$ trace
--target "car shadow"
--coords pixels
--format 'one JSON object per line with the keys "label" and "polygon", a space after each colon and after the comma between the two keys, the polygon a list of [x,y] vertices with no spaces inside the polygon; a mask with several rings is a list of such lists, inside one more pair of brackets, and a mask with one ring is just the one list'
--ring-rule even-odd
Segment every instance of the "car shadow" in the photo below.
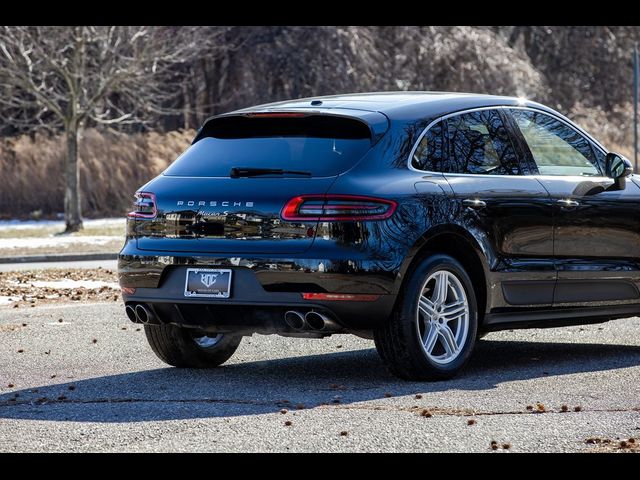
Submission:
{"label": "car shadow", "polygon": [[640,365],[640,346],[589,344],[494,341],[483,340],[479,343],[469,367],[453,380],[438,382],[409,382],[398,380],[386,371],[375,350],[371,349],[232,364],[209,370],[164,368],[112,375],[0,394],[0,419],[18,419],[90,422],[133,422],[252,415],[274,412],[280,409],[313,408],[324,404],[346,405],[383,398],[458,389],[476,391],[492,389],[501,383],[550,376],[611,370]]}

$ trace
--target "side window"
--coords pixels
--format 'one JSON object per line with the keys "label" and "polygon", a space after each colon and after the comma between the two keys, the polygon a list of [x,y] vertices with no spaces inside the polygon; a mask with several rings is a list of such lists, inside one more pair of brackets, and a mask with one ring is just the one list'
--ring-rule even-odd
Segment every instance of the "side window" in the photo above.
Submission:
{"label": "side window", "polygon": [[601,174],[597,164],[597,159],[587,139],[575,130],[559,120],[543,113],[526,110],[513,109],[511,112],[531,152],[540,174],[547,175],[572,175],[597,176]]}
{"label": "side window", "polygon": [[434,171],[438,172],[442,171],[444,158],[443,133],[443,120],[431,126],[416,149],[412,159],[412,166],[419,170]]}
{"label": "side window", "polygon": [[498,110],[481,110],[451,117],[447,119],[447,133],[449,152],[446,172],[451,173],[513,175],[520,175],[520,170],[518,160],[509,135],[503,123]]}
{"label": "side window", "polygon": [[424,136],[417,148],[412,159],[412,164],[416,169],[448,173],[515,175],[521,174],[518,161],[508,133],[497,110],[482,110],[454,116],[433,125]]}

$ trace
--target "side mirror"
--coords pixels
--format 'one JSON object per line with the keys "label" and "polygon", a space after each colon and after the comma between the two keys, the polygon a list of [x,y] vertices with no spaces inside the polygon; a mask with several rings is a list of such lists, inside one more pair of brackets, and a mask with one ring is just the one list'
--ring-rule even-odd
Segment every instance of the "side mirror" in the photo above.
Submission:
{"label": "side mirror", "polygon": [[623,156],[617,153],[609,152],[605,158],[605,172],[606,176],[614,180],[613,188],[609,188],[609,190],[622,190],[625,188],[626,184],[625,178],[634,172],[633,170],[631,162]]}

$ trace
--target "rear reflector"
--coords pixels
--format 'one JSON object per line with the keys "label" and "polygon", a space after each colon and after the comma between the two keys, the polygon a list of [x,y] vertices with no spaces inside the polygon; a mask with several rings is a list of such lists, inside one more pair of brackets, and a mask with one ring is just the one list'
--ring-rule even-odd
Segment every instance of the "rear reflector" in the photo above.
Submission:
{"label": "rear reflector", "polygon": [[392,216],[397,207],[397,202],[390,200],[364,196],[346,195],[303,195],[292,198],[282,209],[281,216],[286,221],[361,221],[384,220]]}
{"label": "rear reflector", "polygon": [[135,192],[135,199],[132,211],[127,214],[128,218],[143,218],[148,219],[155,218],[157,213],[156,204],[156,199],[155,194],[148,192]]}
{"label": "rear reflector", "polygon": [[308,300],[342,301],[375,301],[379,299],[381,295],[363,294],[348,294],[326,293],[302,293],[303,299]]}
{"label": "rear reflector", "polygon": [[121,291],[123,295],[131,295],[135,294],[136,288],[132,287],[121,287]]}

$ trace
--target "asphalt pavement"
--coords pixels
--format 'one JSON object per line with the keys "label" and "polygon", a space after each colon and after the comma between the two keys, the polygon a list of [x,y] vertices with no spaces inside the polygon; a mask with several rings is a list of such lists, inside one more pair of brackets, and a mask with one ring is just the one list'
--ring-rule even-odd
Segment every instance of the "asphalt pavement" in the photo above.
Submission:
{"label": "asphalt pavement", "polygon": [[498,453],[533,451],[588,451],[619,450],[621,441],[640,442],[640,318],[625,319],[599,325],[492,333],[480,342],[469,367],[455,380],[433,383],[404,382],[386,372],[370,341],[340,334],[323,340],[257,336],[245,338],[235,356],[223,367],[210,370],[172,369],[155,358],[138,326],[127,322],[121,304],[41,306],[27,309],[0,308],[0,451],[281,451],[418,451],[492,452],[492,440]]}

